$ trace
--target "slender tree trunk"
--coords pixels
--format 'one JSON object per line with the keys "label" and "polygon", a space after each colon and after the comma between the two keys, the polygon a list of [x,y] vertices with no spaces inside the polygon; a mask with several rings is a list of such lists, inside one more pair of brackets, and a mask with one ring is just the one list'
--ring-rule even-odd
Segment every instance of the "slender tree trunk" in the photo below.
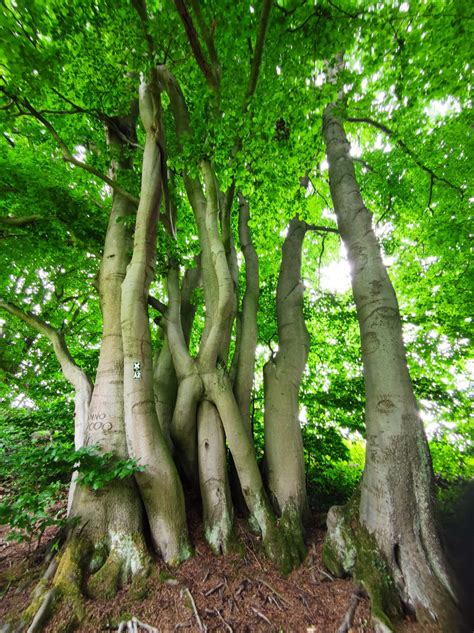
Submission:
{"label": "slender tree trunk", "polygon": [[277,288],[277,315],[279,342],[279,349],[275,357],[269,360],[264,369],[265,414],[264,418],[265,430],[265,463],[268,486],[283,520],[297,537],[302,539],[303,522],[308,513],[302,436],[300,427],[298,398],[301,379],[308,357],[309,338],[303,315],[303,296],[304,288],[301,278],[301,252],[307,225],[296,217],[290,223],[287,236],[283,245],[283,252]]}
{"label": "slender tree trunk", "polygon": [[259,266],[258,257],[252,241],[249,225],[250,214],[248,201],[239,192],[239,235],[240,245],[245,261],[245,288],[242,307],[238,354],[234,387],[234,391],[249,438],[253,436],[250,421],[250,408],[253,384],[257,339],[257,316],[259,296]]}
{"label": "slender tree trunk", "polygon": [[175,408],[178,388],[177,379],[171,354],[165,334],[161,333],[162,338],[161,343],[161,347],[155,357],[153,365],[153,377],[155,408],[160,427],[164,438],[170,452],[174,453],[174,448],[171,436],[171,425]]}
{"label": "slender tree trunk", "polygon": [[207,541],[215,553],[227,553],[233,544],[233,510],[227,473],[227,456],[224,433],[220,417],[216,408],[210,401],[204,400],[199,405],[197,420],[198,425],[199,478],[203,511],[204,532]]}
{"label": "slender tree trunk", "polygon": [[[157,358],[154,363],[154,389],[156,410],[161,429],[170,450],[174,451],[174,447],[171,439],[173,418],[176,407],[178,388],[178,380],[166,334],[163,332],[163,342]],[[194,290],[198,287],[200,279],[200,258],[197,258],[196,267],[186,271],[183,282],[181,294],[181,319],[184,338],[188,346],[196,309],[193,299]]]}
{"label": "slender tree trunk", "polygon": [[140,87],[140,114],[146,133],[146,139],[143,160],[141,193],[135,228],[133,254],[122,288],[121,318],[124,353],[124,390],[125,422],[130,456],[138,459],[144,467],[144,471],[136,474],[136,478],[145,507],[154,544],[167,562],[175,564],[188,557],[190,553],[187,534],[183,492],[180,480],[159,424],[156,412],[153,388],[153,369],[151,341],[147,309],[149,286],[154,276],[156,237],[156,226],[158,218],[162,186],[161,113],[160,97],[154,81]]}
{"label": "slender tree trunk", "polygon": [[398,305],[394,291],[381,257],[380,249],[372,225],[372,215],[365,207],[358,187],[345,133],[335,105],[330,105],[324,113],[324,136],[327,148],[331,193],[341,236],[346,247],[351,265],[352,284],[360,328],[366,397],[366,425],[367,433],[366,462],[360,493],[360,504],[351,504],[361,528],[353,532],[347,510],[333,508],[328,517],[329,534],[326,546],[326,561],[336,560],[344,571],[352,571],[371,593],[375,615],[385,626],[390,627],[390,596],[383,575],[376,576],[368,553],[371,549],[368,544],[375,542],[405,609],[415,612],[425,629],[447,632],[463,630],[449,569],[437,534],[433,505],[432,469],[429,451],[407,367]]}

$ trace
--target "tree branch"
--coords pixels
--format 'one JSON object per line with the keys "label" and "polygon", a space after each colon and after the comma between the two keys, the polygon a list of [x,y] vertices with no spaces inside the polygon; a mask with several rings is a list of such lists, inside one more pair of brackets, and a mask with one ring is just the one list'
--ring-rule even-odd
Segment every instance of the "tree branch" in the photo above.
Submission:
{"label": "tree branch", "polygon": [[268,28],[271,9],[272,8],[273,0],[263,0],[262,11],[260,17],[254,54],[251,66],[249,81],[244,99],[243,110],[245,112],[255,91],[260,70],[266,36]]}
{"label": "tree branch", "polygon": [[339,236],[339,230],[336,228],[317,225],[305,223],[306,227],[305,226],[306,230],[317,232],[330,233],[338,234]]}
{"label": "tree branch", "polygon": [[153,39],[150,34],[148,27],[148,16],[147,11],[146,4],[145,0],[131,0],[132,4],[134,7],[139,17],[147,44],[152,61],[155,53],[155,44]]}
{"label": "tree branch", "polygon": [[140,200],[123,189],[113,180],[95,168],[81,161],[74,157],[69,148],[50,122],[24,98],[20,100],[13,96],[9,95],[17,104],[22,106],[27,109],[28,113],[39,121],[50,133],[56,141],[61,151],[64,161],[68,162],[88,172],[106,183],[115,191],[137,206]]}
{"label": "tree branch", "polygon": [[214,34],[215,22],[210,30],[208,29],[201,12],[200,2],[197,0],[190,0],[190,3],[194,13],[195,13],[198,24],[206,45],[210,60],[217,78],[220,80],[220,66],[216,49],[214,43]]}
{"label": "tree branch", "polygon": [[12,303],[8,303],[0,300],[0,309],[5,310],[14,316],[18,318],[47,338],[48,338],[52,345],[56,356],[65,377],[73,386],[77,391],[82,393],[85,389],[89,394],[92,392],[92,383],[82,369],[76,364],[71,355],[68,348],[63,334],[32,313],[26,312],[19,307]]}
{"label": "tree branch", "polygon": [[148,305],[149,305],[157,311],[163,315],[165,315],[167,310],[167,306],[162,302],[154,297],[150,295],[148,297]]}
{"label": "tree branch", "polygon": [[205,78],[211,90],[217,92],[219,88],[219,81],[212,68],[208,63],[205,57],[195,28],[191,17],[188,11],[184,0],[174,0],[175,6],[183,24],[195,59]]}
{"label": "tree branch", "polygon": [[20,227],[35,223],[44,219],[41,215],[32,215],[31,216],[15,217],[0,217],[0,224],[8,225],[9,226]]}
{"label": "tree branch", "polygon": [[463,193],[462,189],[445,178],[436,174],[433,170],[420,161],[415,152],[408,147],[404,141],[396,137],[396,133],[385,125],[368,117],[347,117],[347,122],[358,123],[364,123],[370,125],[383,132],[391,138],[395,140],[396,145],[412,158],[415,164],[421,169],[430,175],[430,177],[444,183],[451,188],[459,193],[463,197]]}
{"label": "tree branch", "polygon": [[11,147],[15,148],[15,144],[13,140],[6,134],[8,133],[3,132],[3,136],[7,142]]}

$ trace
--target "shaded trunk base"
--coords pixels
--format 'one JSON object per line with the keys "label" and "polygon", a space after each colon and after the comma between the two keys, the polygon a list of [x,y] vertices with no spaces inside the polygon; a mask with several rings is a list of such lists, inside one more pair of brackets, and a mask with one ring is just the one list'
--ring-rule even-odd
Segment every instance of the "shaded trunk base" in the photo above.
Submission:
{"label": "shaded trunk base", "polygon": [[[440,633],[462,632],[467,630],[459,611],[448,592],[444,590],[444,599],[436,614],[421,603],[417,596],[408,596],[407,602],[406,587],[400,587],[400,578],[407,572],[396,553],[392,560],[388,561],[375,535],[369,533],[365,527],[360,524],[358,516],[359,496],[357,495],[344,506],[333,506],[329,511],[327,519],[328,530],[323,551],[323,561],[332,574],[338,577],[352,576],[357,585],[370,596],[373,622],[377,633],[387,633],[400,630],[404,615],[415,616],[425,632]],[[432,598],[429,594],[423,576],[430,577],[432,583],[435,575],[430,565],[427,555],[413,550],[410,564],[420,572],[419,582],[420,592],[427,591],[426,602],[430,602]],[[439,594],[432,599],[439,605]],[[436,594],[443,590],[437,587]]]}
{"label": "shaded trunk base", "polygon": [[67,613],[67,620],[61,623],[61,631],[73,631],[80,625],[86,615],[83,597],[102,598],[112,598],[121,587],[131,581],[133,590],[139,590],[149,574],[151,560],[148,554],[142,536],[110,531],[108,535],[93,541],[90,536],[81,534],[72,534],[60,553],[56,571],[51,580],[45,575],[36,587],[30,604],[21,616],[21,621],[13,631],[26,629],[28,633],[36,633],[41,632],[57,611],[61,609],[63,613]]}

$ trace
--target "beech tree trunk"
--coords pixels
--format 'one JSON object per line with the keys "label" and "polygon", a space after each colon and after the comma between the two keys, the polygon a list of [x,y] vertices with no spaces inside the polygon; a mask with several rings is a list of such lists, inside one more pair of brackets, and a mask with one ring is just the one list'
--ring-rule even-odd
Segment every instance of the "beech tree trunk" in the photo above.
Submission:
{"label": "beech tree trunk", "polygon": [[307,224],[296,217],[291,220],[283,246],[283,252],[277,287],[277,317],[279,342],[277,354],[267,362],[264,368],[265,413],[264,418],[265,446],[265,466],[269,489],[283,520],[291,530],[294,536],[302,540],[303,522],[308,514],[303,447],[299,416],[299,391],[301,379],[308,358],[309,338],[303,315],[303,299],[304,287],[301,278],[301,254],[303,241],[307,230]]}
{"label": "beech tree trunk", "polygon": [[245,262],[245,287],[240,318],[241,320],[236,344],[238,348],[237,351],[236,368],[234,384],[234,391],[244,423],[250,437],[252,437],[250,410],[254,377],[254,372],[258,334],[257,327],[257,316],[259,296],[259,266],[258,257],[253,243],[249,226],[250,214],[248,200],[239,192],[239,236],[240,246]]}
{"label": "beech tree trunk", "polygon": [[[326,560],[341,571],[353,572],[371,594],[375,615],[380,625],[390,629],[397,610],[393,595],[397,592],[404,610],[413,611],[426,630],[449,632],[463,630],[452,579],[437,533],[433,503],[433,480],[429,450],[407,367],[398,305],[394,290],[381,257],[380,248],[372,226],[372,214],[365,208],[358,186],[346,136],[335,104],[325,110],[323,128],[329,166],[330,187],[340,233],[347,250],[351,268],[352,285],[360,329],[366,398],[366,461],[360,492],[360,501],[345,509],[333,508],[328,517],[329,532],[326,547]],[[376,546],[393,583],[391,591],[382,573],[375,577],[371,543]],[[350,527],[354,516],[361,527],[357,532]]]}
{"label": "beech tree trunk", "polygon": [[163,152],[160,93],[152,76],[151,82],[140,86],[140,116],[146,132],[146,139],[143,159],[141,192],[135,227],[133,253],[122,288],[121,318],[124,354],[124,401],[125,423],[130,456],[136,458],[144,467],[144,471],[135,475],[145,507],[154,545],[161,553],[165,561],[176,564],[190,555],[187,533],[183,491],[178,474],[159,424],[155,407],[153,379],[153,360],[147,307],[149,286],[154,277],[156,240],[156,229],[162,192]]}
{"label": "beech tree trunk", "polygon": [[[119,459],[127,459],[128,455],[125,433],[123,398],[123,354],[121,328],[116,315],[120,313],[121,299],[121,286],[128,262],[127,249],[129,239],[124,219],[134,212],[134,206],[122,194],[114,192],[99,276],[99,294],[103,322],[101,346],[95,384],[89,408],[88,420],[84,430],[84,445],[96,445],[103,451],[111,452]],[[88,592],[97,594],[112,593],[133,574],[145,571],[147,556],[142,534],[143,524],[141,504],[135,482],[131,480],[110,482],[99,494],[84,486],[76,486],[69,516],[79,518],[83,527],[81,534],[89,539],[95,552],[88,571],[99,571],[89,580]],[[131,168],[131,158],[123,158],[127,148],[110,124],[108,131],[108,143],[118,156],[112,166],[112,176],[119,180],[122,173]],[[132,112],[128,118],[115,118],[115,126],[120,126],[128,139],[135,138],[136,112]]]}

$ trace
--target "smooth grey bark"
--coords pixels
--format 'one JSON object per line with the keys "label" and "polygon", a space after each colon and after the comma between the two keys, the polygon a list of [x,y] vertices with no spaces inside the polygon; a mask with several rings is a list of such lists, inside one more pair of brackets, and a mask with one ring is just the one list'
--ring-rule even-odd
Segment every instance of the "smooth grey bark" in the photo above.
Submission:
{"label": "smooth grey bark", "polygon": [[175,369],[166,336],[162,333],[161,347],[155,356],[153,364],[153,380],[155,407],[158,420],[162,433],[169,450],[173,453],[174,449],[171,437],[171,424],[175,407],[178,387]]}
{"label": "smooth grey bark", "polygon": [[[177,400],[178,382],[171,353],[166,335],[162,331],[163,341],[154,363],[154,387],[155,403],[158,419],[164,436],[170,450],[174,450],[171,438],[173,417]],[[199,258],[197,258],[196,268],[186,270],[183,281],[181,293],[181,320],[185,342],[188,346],[196,310],[196,306],[193,301],[193,294],[200,281],[200,267]]]}
{"label": "smooth grey bark", "polygon": [[[31,605],[22,615],[24,622],[33,621],[29,630],[38,630],[38,621],[45,622],[58,599],[66,603],[71,626],[77,625],[84,616],[82,593],[85,578],[90,574],[87,583],[88,595],[112,596],[118,588],[132,577],[145,575],[148,569],[149,559],[143,537],[143,515],[138,491],[134,481],[111,482],[98,493],[85,486],[77,485],[74,472],[69,495],[69,517],[78,519],[79,527],[70,529],[67,543],[61,554],[50,588],[40,582],[35,592]],[[73,365],[67,351],[62,349],[61,338],[53,335],[52,339],[66,377],[72,382],[79,375],[79,388],[83,383],[88,394],[86,416],[81,412],[82,428],[77,432],[78,415],[76,410],[76,447],[93,444],[103,451],[112,451],[118,459],[128,458],[124,424],[123,393],[123,355],[121,329],[117,315],[120,311],[121,286],[128,261],[127,252],[128,236],[126,226],[122,220],[135,209],[128,198],[122,195],[119,186],[114,192],[99,276],[100,303],[103,319],[102,339],[95,385],[91,396],[91,384]],[[120,171],[131,168],[131,161],[124,157],[122,144],[108,127],[108,141],[117,156],[111,167],[111,177],[114,181],[120,177]],[[133,138],[136,115],[132,112],[129,117],[115,119],[115,123]],[[80,398],[82,412],[85,398]]]}
{"label": "smooth grey bark", "polygon": [[257,316],[259,296],[259,265],[257,253],[253,244],[249,225],[250,213],[248,201],[239,191],[238,195],[239,205],[239,235],[240,247],[245,259],[245,287],[240,318],[240,325],[238,329],[238,347],[235,378],[234,383],[234,391],[246,429],[252,438],[252,433],[250,417],[250,408],[254,378],[254,372],[257,342]]}
{"label": "smooth grey bark", "polygon": [[[199,163],[201,180],[184,171],[183,178],[189,200],[195,215],[202,252],[202,272],[206,314],[206,321],[197,360],[191,359],[183,342],[184,338],[178,327],[178,319],[168,316],[167,331],[176,371],[185,377],[198,375],[204,388],[203,398],[214,404],[219,414],[228,444],[234,460],[247,505],[262,532],[264,544],[268,553],[284,567],[290,568],[300,556],[291,543],[284,543],[281,532],[277,530],[275,518],[265,494],[252,443],[245,429],[230,381],[223,366],[228,346],[225,333],[230,332],[229,323],[235,313],[235,290],[231,262],[231,250],[225,248],[219,229],[219,201],[222,197],[211,162],[203,158]],[[183,145],[190,132],[189,117],[184,97],[177,81],[164,65],[157,67],[157,74],[169,97],[179,143]],[[257,40],[248,88],[244,98],[243,109],[245,113],[256,86],[272,2],[265,0],[260,18]],[[223,223],[223,233],[226,238],[226,225]]]}
{"label": "smooth grey bark", "polygon": [[151,339],[147,308],[149,287],[154,275],[157,224],[162,190],[162,160],[161,139],[162,131],[160,94],[152,75],[151,83],[140,85],[140,115],[146,134],[142,168],[142,178],[140,198],[135,227],[133,253],[122,288],[121,318],[124,354],[124,404],[126,433],[130,456],[136,458],[144,467],[145,471],[135,474],[147,515],[154,544],[168,563],[176,564],[190,555],[187,533],[183,491],[180,480],[159,424],[156,412],[153,388],[153,369]]}
{"label": "smooth grey bark", "polygon": [[[372,226],[372,215],[364,205],[356,179],[350,149],[336,105],[327,106],[324,114],[323,129],[329,167],[330,187],[340,233],[347,250],[351,268],[351,277],[360,330],[366,398],[366,461],[361,487],[358,521],[375,540],[389,568],[402,601],[407,609],[415,611],[418,619],[429,630],[448,631],[463,630],[450,573],[437,533],[433,503],[433,481],[430,455],[407,366],[397,299],[381,256],[379,245]],[[328,539],[337,542],[338,522],[333,520],[334,525]]]}
{"label": "smooth grey bark", "polygon": [[[236,304],[235,293],[236,276],[231,269],[236,260],[230,229],[230,200],[222,206],[223,197],[218,187],[214,171],[209,161],[203,160],[200,164],[201,176],[205,184],[205,193],[199,178],[192,178],[185,170],[183,177],[189,201],[194,211],[201,248],[200,262],[206,312],[204,331],[201,338],[198,359],[194,360],[189,355],[185,341],[181,312],[183,305],[177,289],[176,275],[172,272],[168,280],[169,308],[166,323],[167,335],[179,383],[176,409],[172,420],[172,436],[181,462],[188,478],[195,484],[199,480],[203,502],[204,519],[207,523],[206,534],[214,551],[226,551],[232,535],[232,516],[229,486],[225,484],[219,488],[218,506],[211,510],[211,505],[217,501],[213,481],[227,482],[227,474],[224,437],[220,434],[215,408],[200,404],[203,396],[202,372],[215,370],[216,364],[226,362]],[[165,66],[159,66],[157,72],[170,97],[179,143],[190,134],[189,119],[184,97],[176,80]],[[210,427],[216,430],[213,443],[214,459],[210,458],[204,442],[198,443],[199,426],[205,434]],[[227,244],[227,251],[219,231],[220,224]],[[216,520],[216,525],[211,529],[210,520]]]}
{"label": "smooth grey bark", "polygon": [[[119,192],[114,190],[112,208],[109,218],[99,276],[99,293],[103,324],[99,360],[84,438],[84,445],[97,445],[102,451],[112,452],[119,460],[128,458],[124,419],[123,390],[123,352],[121,326],[118,317],[121,307],[121,288],[129,259],[127,253],[130,240],[124,219],[135,211],[134,205]],[[84,486],[77,486],[72,504],[71,515],[80,518],[96,552],[92,568],[93,572],[100,567],[100,558],[105,553],[109,557],[102,570],[89,582],[89,590],[93,592],[93,585],[97,585],[99,591],[103,590],[104,579],[110,580],[117,572],[119,577],[112,582],[121,583],[133,574],[144,570],[146,548],[142,537],[143,521],[141,504],[135,482],[130,479],[121,482],[112,480],[99,495]],[[117,158],[112,162],[111,175],[115,180],[132,167],[131,159],[125,156],[124,141],[117,137],[111,124],[108,128],[108,143]],[[128,139],[135,136],[136,111],[128,117],[114,119],[115,125],[123,129]]]}
{"label": "smooth grey bark", "polygon": [[279,344],[278,353],[267,362],[264,368],[264,383],[265,405],[264,423],[265,443],[265,467],[269,490],[284,521],[288,522],[295,534],[302,535],[303,523],[308,513],[303,446],[299,417],[299,406],[298,401],[301,378],[305,368],[308,355],[309,338],[303,315],[303,299],[304,287],[301,277],[301,254],[303,242],[307,229],[307,224],[296,217],[291,220],[284,243],[277,288],[277,317]]}
{"label": "smooth grey bark", "polygon": [[198,436],[199,476],[203,514],[204,531],[206,539],[213,551],[218,554],[228,552],[232,545],[233,525],[233,510],[227,474],[227,458],[224,434],[220,417],[216,407],[210,401],[204,400],[200,402],[197,416]]}

